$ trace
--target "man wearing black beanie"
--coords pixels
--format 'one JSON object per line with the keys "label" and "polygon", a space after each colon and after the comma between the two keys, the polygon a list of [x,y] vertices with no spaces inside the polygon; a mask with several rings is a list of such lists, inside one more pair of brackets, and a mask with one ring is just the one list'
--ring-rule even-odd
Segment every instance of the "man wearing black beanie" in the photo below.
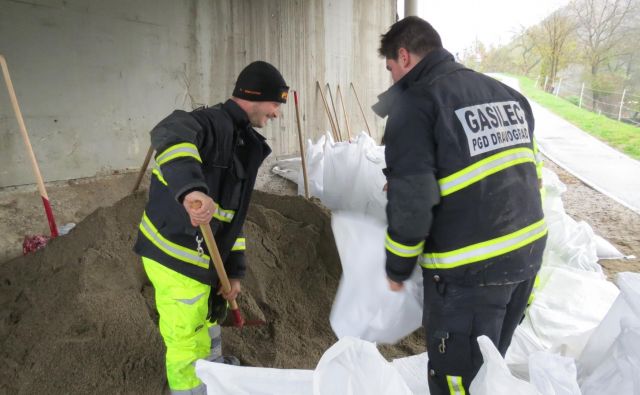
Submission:
{"label": "man wearing black beanie", "polygon": [[[264,138],[253,127],[263,128],[269,120],[278,117],[281,104],[286,103],[289,89],[280,72],[268,62],[256,61],[245,67],[239,75],[231,98],[224,103],[190,112],[177,110],[160,122],[151,132],[151,141],[156,153],[148,200],[140,225],[134,251],[141,256],[144,268],[155,289],[156,306],[159,313],[159,328],[167,349],[166,366],[168,384],[172,394],[206,394],[206,389],[195,373],[194,364],[197,359],[206,359],[217,362],[239,364],[237,357],[222,357],[219,325],[224,319],[229,301],[234,300],[241,291],[240,281],[245,275],[245,240],[242,230],[259,167],[271,151]],[[231,284],[231,292],[223,292],[199,227],[210,225]]]}

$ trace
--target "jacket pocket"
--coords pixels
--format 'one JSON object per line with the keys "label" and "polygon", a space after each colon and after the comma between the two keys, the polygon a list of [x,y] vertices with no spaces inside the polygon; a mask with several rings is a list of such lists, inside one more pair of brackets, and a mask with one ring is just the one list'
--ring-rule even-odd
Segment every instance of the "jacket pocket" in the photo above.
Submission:
{"label": "jacket pocket", "polygon": [[246,171],[244,166],[237,156],[235,154],[230,168],[226,175],[219,203],[225,210],[237,210],[240,206],[244,186],[246,179]]}

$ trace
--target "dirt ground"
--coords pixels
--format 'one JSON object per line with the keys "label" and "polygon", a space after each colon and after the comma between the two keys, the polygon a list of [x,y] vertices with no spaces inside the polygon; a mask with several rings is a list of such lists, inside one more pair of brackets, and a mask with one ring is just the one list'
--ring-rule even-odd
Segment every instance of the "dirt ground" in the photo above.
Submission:
{"label": "dirt ground", "polygon": [[603,237],[625,255],[634,255],[635,259],[609,260],[601,260],[600,263],[609,277],[613,277],[616,273],[625,271],[640,272],[640,215],[627,208],[588,186],[546,158],[545,166],[555,172],[567,187],[567,191],[562,195],[565,211],[574,219],[578,221],[583,220],[592,227],[595,233]]}
{"label": "dirt ground", "polygon": [[[157,316],[153,304],[153,291],[131,249],[146,196],[145,191],[130,195],[135,175],[128,172],[98,179],[56,183],[48,188],[58,223],[75,222],[79,224],[70,234],[52,241],[45,249],[24,257],[20,257],[22,237],[26,234],[48,232],[36,188],[13,188],[0,191],[0,229],[2,233],[0,267],[0,393],[161,393],[167,389],[163,361],[164,347],[157,328]],[[223,351],[238,356],[244,365],[284,368],[314,368],[322,353],[336,341],[327,320],[340,276],[340,265],[330,226],[330,213],[318,204],[296,196],[293,184],[268,173],[270,162],[261,171],[257,187],[265,192],[256,192],[246,223],[249,269],[239,304],[247,319],[264,319],[268,325],[240,330],[227,327],[223,329]],[[568,188],[563,198],[567,212],[578,220],[584,220],[625,254],[640,257],[640,217],[588,187],[548,161],[547,165],[558,174]],[[387,359],[416,354],[425,351],[420,330],[397,345],[380,347]],[[610,275],[622,271],[640,271],[640,259],[601,262]]]}
{"label": "dirt ground", "polygon": [[[51,187],[50,197],[61,202],[53,205],[62,221],[79,221],[77,227],[69,234],[51,241],[45,248],[33,254],[18,257],[0,264],[0,393],[117,393],[156,394],[166,392],[166,379],[164,371],[164,348],[157,326],[157,314],[154,308],[153,290],[142,270],[137,256],[131,251],[146,198],[146,191],[128,195],[136,175],[126,174],[93,181]],[[314,368],[323,353],[337,340],[330,327],[328,318],[341,273],[340,264],[330,225],[330,213],[316,202],[293,196],[294,186],[280,178],[261,177],[259,187],[279,194],[256,191],[245,226],[249,267],[239,302],[245,318],[265,320],[266,326],[238,328],[223,327],[223,353],[238,356],[243,365],[282,368]],[[417,354],[424,351],[424,343],[418,331],[397,345],[384,347],[381,352],[389,358]],[[27,207],[35,217],[38,208],[24,203],[28,190],[3,194],[4,207],[12,208],[15,217]],[[82,219],[82,210],[92,205],[104,205]],[[23,230],[12,239],[20,242]],[[46,224],[37,231],[46,232]],[[79,201],[87,195],[90,201]],[[92,190],[83,194],[82,188]]]}

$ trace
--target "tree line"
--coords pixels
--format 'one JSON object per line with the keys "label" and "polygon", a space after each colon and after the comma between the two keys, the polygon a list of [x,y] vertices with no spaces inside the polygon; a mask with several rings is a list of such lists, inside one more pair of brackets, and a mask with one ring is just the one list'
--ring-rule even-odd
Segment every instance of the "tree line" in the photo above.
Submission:
{"label": "tree line", "polygon": [[483,72],[503,72],[528,76],[538,81],[538,86],[551,93],[559,88],[558,84],[563,80],[574,85],[583,86],[581,105],[593,111],[604,111],[605,107],[623,103],[621,107],[625,112],[623,118],[637,124],[640,120],[640,89],[640,0],[573,0],[566,6],[555,11],[536,25],[527,28],[521,27],[507,45],[487,48],[483,43],[477,42],[465,50],[460,60],[468,66]]}

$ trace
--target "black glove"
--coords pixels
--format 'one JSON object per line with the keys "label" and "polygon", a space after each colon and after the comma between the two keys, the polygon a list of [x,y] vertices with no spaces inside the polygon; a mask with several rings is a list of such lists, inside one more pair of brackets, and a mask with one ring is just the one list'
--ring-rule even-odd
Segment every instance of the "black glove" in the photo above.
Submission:
{"label": "black glove", "polygon": [[208,309],[207,320],[212,323],[222,324],[226,318],[228,309],[228,303],[222,296],[217,294],[217,288],[212,287],[209,297],[208,304]]}

